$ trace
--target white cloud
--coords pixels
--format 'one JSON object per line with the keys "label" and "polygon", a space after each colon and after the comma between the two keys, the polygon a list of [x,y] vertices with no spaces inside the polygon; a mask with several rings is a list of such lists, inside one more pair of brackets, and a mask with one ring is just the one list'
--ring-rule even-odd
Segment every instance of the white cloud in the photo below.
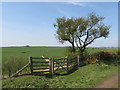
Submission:
{"label": "white cloud", "polygon": [[72,2],[67,2],[67,4],[71,4],[75,6],[86,7],[93,8],[94,10],[97,6],[98,7],[95,3],[85,2],[76,2],[70,1]]}
{"label": "white cloud", "polygon": [[70,4],[79,6],[83,7],[87,6],[87,4],[82,2],[67,2]]}

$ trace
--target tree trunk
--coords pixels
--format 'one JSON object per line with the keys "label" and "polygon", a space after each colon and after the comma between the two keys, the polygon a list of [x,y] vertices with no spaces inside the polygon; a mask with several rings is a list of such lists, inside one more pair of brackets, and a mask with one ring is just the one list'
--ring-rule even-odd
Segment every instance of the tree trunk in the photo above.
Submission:
{"label": "tree trunk", "polygon": [[75,53],[75,47],[73,42],[72,45],[72,52]]}
{"label": "tree trunk", "polygon": [[83,64],[85,60],[84,54],[85,48],[85,47],[81,47],[83,48],[80,48],[80,60]]}
{"label": "tree trunk", "polygon": [[84,54],[83,53],[85,52],[81,51],[80,52],[81,61],[84,61]]}

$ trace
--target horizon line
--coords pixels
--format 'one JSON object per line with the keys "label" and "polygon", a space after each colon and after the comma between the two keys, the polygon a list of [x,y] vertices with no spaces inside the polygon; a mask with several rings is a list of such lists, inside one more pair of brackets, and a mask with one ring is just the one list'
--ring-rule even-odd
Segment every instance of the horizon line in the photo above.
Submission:
{"label": "horizon line", "polygon": [[[64,46],[58,45],[13,45],[9,46],[0,46],[1,47],[69,47],[71,45],[67,46],[69,45],[62,45]],[[120,47],[116,46],[109,46],[111,47],[115,47],[120,48]],[[99,46],[93,46],[94,49],[94,47],[101,47]],[[92,48],[93,47],[92,46],[88,46],[88,47]],[[100,46],[103,47],[109,47],[107,46]],[[75,45],[75,47],[76,47],[76,46]]]}

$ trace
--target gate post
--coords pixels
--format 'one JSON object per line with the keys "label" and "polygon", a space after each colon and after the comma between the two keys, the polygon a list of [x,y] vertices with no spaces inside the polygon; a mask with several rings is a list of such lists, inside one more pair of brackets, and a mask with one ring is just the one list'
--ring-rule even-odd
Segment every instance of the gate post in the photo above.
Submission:
{"label": "gate post", "polygon": [[53,67],[53,75],[54,73],[54,58],[52,59]]}
{"label": "gate post", "polygon": [[79,54],[77,57],[77,62],[79,68]]}
{"label": "gate post", "polygon": [[66,60],[67,60],[67,74],[69,72],[68,63],[68,56]]}
{"label": "gate post", "polygon": [[50,69],[49,67],[50,71],[50,75],[53,75],[53,59],[50,59]]}
{"label": "gate post", "polygon": [[31,74],[33,74],[33,70],[32,61],[32,56],[30,56],[29,59],[30,64],[30,68]]}

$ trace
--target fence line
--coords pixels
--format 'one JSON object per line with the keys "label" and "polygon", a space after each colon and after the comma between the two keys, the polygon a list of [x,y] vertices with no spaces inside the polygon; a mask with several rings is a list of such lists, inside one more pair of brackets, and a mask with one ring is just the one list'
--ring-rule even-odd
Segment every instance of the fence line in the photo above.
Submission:
{"label": "fence line", "polygon": [[17,75],[19,74],[17,73],[19,73],[23,70],[29,66],[31,65],[29,63],[27,64],[22,68],[12,75],[10,76],[13,77]]}
{"label": "fence line", "polygon": [[[66,57],[67,58],[61,58],[57,59],[53,58],[44,58],[42,55],[42,58],[34,57],[30,56],[29,59],[29,63],[27,64],[22,68],[12,75],[11,77],[17,76],[18,74],[19,73],[23,71],[23,70],[29,66],[30,68],[30,70],[31,74],[42,73],[44,74],[45,73],[52,75],[56,74],[57,69],[58,71],[62,69],[63,70],[64,70],[68,73],[75,68],[77,68],[79,65],[79,56],[70,58]],[[41,61],[43,58],[43,60],[47,59],[47,61]],[[38,61],[36,60],[41,59]]]}
{"label": "fence line", "polygon": [[[48,58],[42,58],[34,57],[30,57],[30,64],[31,74],[37,73],[33,70],[38,70],[38,74],[40,72],[49,72],[49,74],[53,75],[53,73],[54,75],[56,70],[65,69],[63,70],[67,71],[67,73],[74,69],[75,67],[76,69],[79,65],[79,56],[76,57],[68,58],[69,57],[65,58],[61,58],[57,59],[51,58],[52,59]],[[36,61],[32,59],[47,59],[50,61]],[[46,63],[47,65],[38,65],[43,63],[44,64]],[[33,65],[36,64],[37,63],[37,65]],[[46,67],[47,66],[49,67]],[[42,70],[43,68],[43,71]],[[46,71],[47,70],[49,71]]]}

